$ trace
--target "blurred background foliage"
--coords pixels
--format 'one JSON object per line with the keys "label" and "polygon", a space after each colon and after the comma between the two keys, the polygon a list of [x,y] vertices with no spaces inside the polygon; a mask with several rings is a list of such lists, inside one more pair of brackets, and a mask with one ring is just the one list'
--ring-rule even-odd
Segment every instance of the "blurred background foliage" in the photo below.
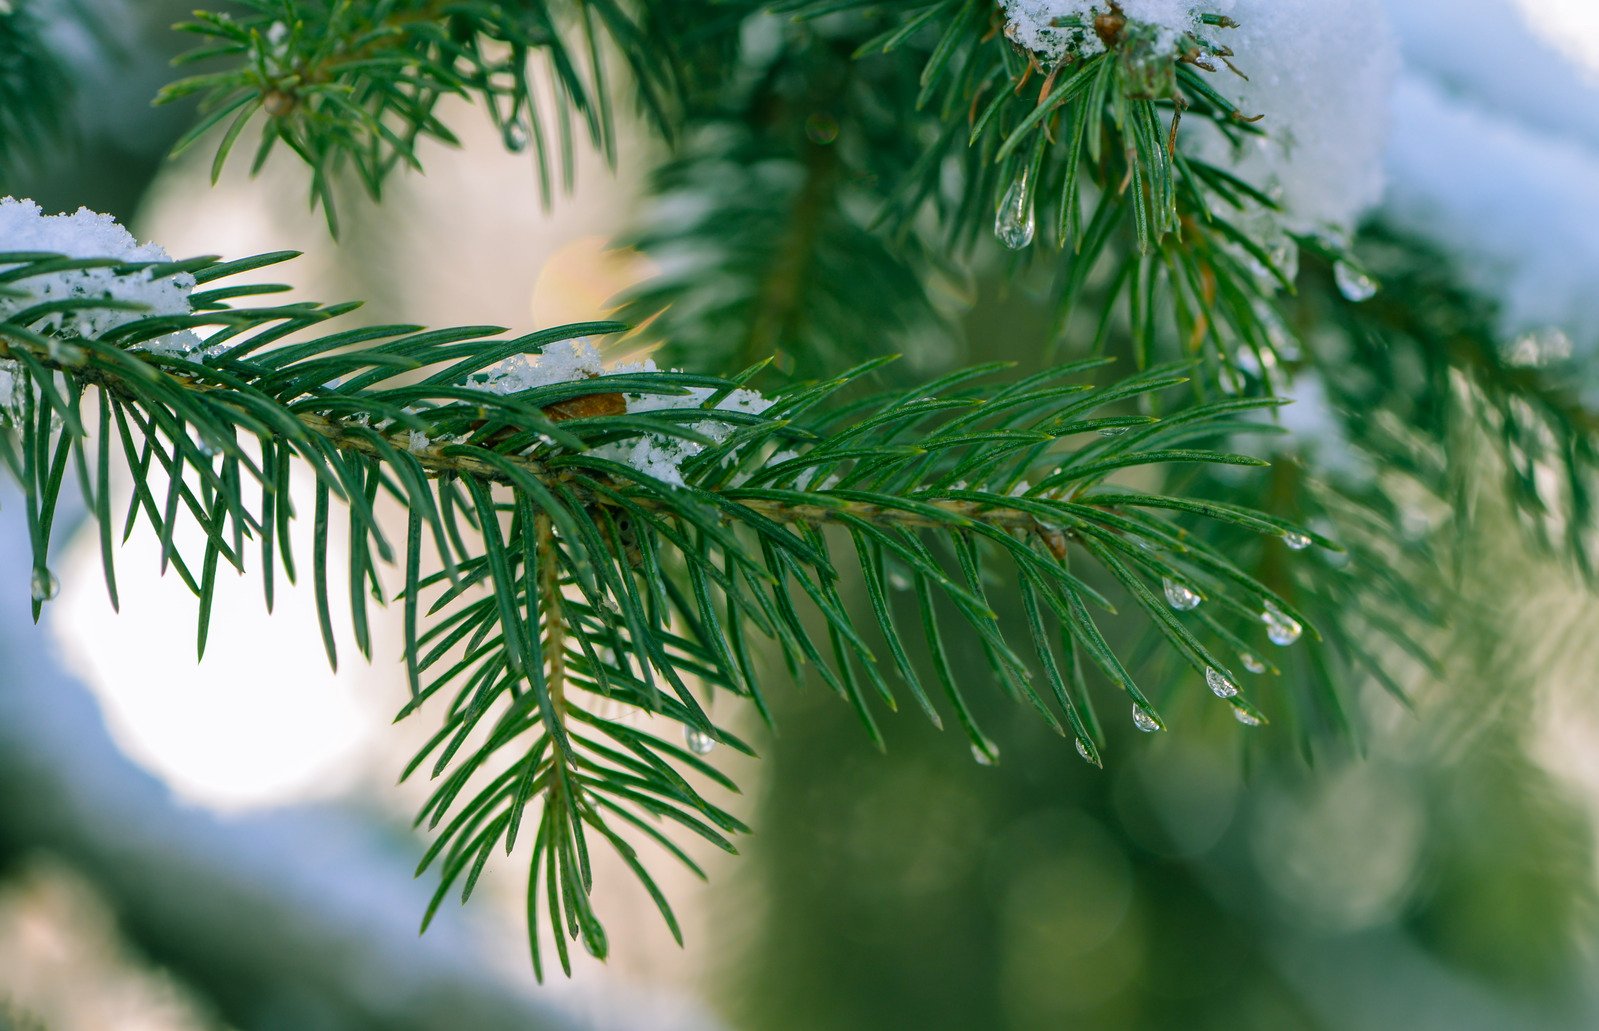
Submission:
{"label": "blurred background foliage", "polygon": [[[994,767],[971,763],[965,742],[911,717],[884,721],[887,755],[875,754],[848,708],[821,690],[774,691],[776,733],[745,726],[764,758],[739,772],[755,833],[744,861],[714,864],[711,888],[687,893],[691,941],[681,955],[637,912],[610,968],[579,971],[581,993],[629,982],[656,997],[696,997],[727,1026],[754,1028],[1579,1028],[1599,1025],[1594,843],[1599,781],[1594,603],[1571,571],[1569,550],[1523,532],[1525,511],[1496,488],[1517,472],[1495,436],[1448,417],[1449,369],[1427,370],[1424,347],[1378,374],[1327,377],[1334,412],[1355,449],[1415,459],[1384,467],[1384,491],[1331,490],[1291,451],[1270,475],[1192,484],[1195,491],[1270,508],[1281,498],[1342,530],[1353,557],[1319,556],[1334,588],[1311,596],[1277,571],[1305,605],[1376,606],[1382,575],[1403,568],[1418,588],[1407,629],[1424,639],[1433,669],[1371,625],[1380,671],[1356,669],[1338,641],[1273,654],[1306,705],[1262,734],[1245,735],[1149,642],[1117,639],[1181,732],[1147,737],[1112,719],[1106,770],[1093,769],[998,692],[971,691],[1003,753]],[[887,236],[870,221],[892,177],[914,164],[921,138],[875,132],[905,99],[816,27],[752,18],[711,81],[696,83],[680,147],[669,155],[623,120],[619,175],[603,179],[589,154],[577,194],[542,215],[529,163],[500,153],[498,132],[466,133],[460,154],[430,153],[430,176],[397,181],[380,208],[350,193],[337,245],[303,209],[300,170],[280,161],[254,186],[234,175],[208,193],[203,161],[163,162],[193,111],[147,108],[181,42],[165,29],[188,4],[77,0],[113,27],[100,42],[72,34],[65,4],[39,2],[60,53],[88,47],[61,84],[66,134],[22,163],[0,164],[0,193],[111,212],[177,252],[306,247],[299,285],[318,295],[368,298],[370,321],[541,323],[598,316],[618,293],[624,314],[656,318],[633,344],[665,340],[670,361],[721,372],[776,350],[785,372],[832,370],[839,361],[905,349],[918,370],[937,371],[971,359],[1009,359],[1033,369],[1056,318],[1048,261],[1022,266],[983,244],[960,274],[947,267],[949,248],[912,223]],[[364,1017],[270,1004],[126,915],[125,882],[102,884],[70,849],[30,839],[21,821],[0,818],[0,1026],[134,1027],[65,1000],[86,988],[45,961],[55,954],[109,1006],[137,997],[146,1027],[361,1027]],[[1430,265],[1377,233],[1374,265],[1409,319],[1454,318],[1461,299],[1403,278]],[[1284,312],[1320,369],[1335,364],[1317,333],[1337,320],[1329,271],[1310,266]],[[404,744],[363,757],[368,771],[339,792],[347,816],[398,829],[404,807],[381,804]],[[1476,434],[1464,469],[1438,454],[1439,432]],[[982,657],[953,649],[958,678],[988,677]],[[45,84],[0,59],[0,88]],[[1336,705],[1317,684],[1360,683]],[[515,925],[515,891],[505,891],[499,919]],[[1439,394],[1392,390],[1407,374]],[[396,705],[402,690],[396,667],[382,676]],[[395,850],[421,849],[396,829]]]}

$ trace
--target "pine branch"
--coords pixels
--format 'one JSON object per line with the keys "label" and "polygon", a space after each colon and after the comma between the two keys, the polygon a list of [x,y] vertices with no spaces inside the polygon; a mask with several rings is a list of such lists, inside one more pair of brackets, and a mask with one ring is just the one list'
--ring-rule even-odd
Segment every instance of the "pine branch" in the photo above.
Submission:
{"label": "pine branch", "polygon": [[[146,264],[0,254],[3,286],[14,294],[37,278],[101,268],[135,279],[194,276],[193,315],[139,315],[110,294],[35,303],[0,323],[12,386],[4,459],[26,489],[35,558],[35,612],[49,596],[51,521],[71,465],[99,521],[109,588],[114,592],[109,453],[120,449],[135,481],[122,535],[143,519],[160,538],[163,559],[199,597],[202,651],[217,568],[246,568],[246,544],[256,541],[269,606],[275,570],[295,576],[284,530],[294,513],[286,471],[301,462],[316,473],[314,587],[330,661],[337,661],[326,558],[335,498],[349,516],[349,599],[359,650],[370,655],[368,607],[382,563],[403,565],[409,714],[440,698],[444,722],[406,772],[427,768],[439,784],[418,818],[438,833],[421,866],[441,870],[432,913],[455,884],[468,896],[495,846],[512,847],[532,801],[538,800],[530,873],[530,940],[541,971],[539,898],[563,968],[570,937],[600,955],[609,947],[591,905],[590,838],[612,845],[677,929],[674,915],[631,844],[638,834],[689,860],[654,824],[662,819],[727,849],[744,826],[690,783],[690,776],[733,787],[700,757],[714,742],[749,748],[705,714],[705,691],[726,691],[766,709],[756,640],[772,640],[796,678],[807,668],[850,704],[879,744],[876,710],[897,705],[869,637],[877,637],[918,704],[936,722],[951,710],[980,755],[998,756],[942,659],[950,613],[988,656],[998,683],[1099,763],[1103,741],[1083,666],[1096,666],[1148,730],[1164,723],[1100,632],[1120,593],[1247,723],[1263,720],[1221,657],[1267,610],[1304,621],[1290,601],[1246,574],[1181,524],[1194,516],[1256,534],[1337,546],[1309,529],[1229,503],[1133,490],[1114,482],[1121,471],[1176,463],[1254,465],[1259,461],[1201,445],[1272,402],[1231,398],[1159,418],[1097,414],[1104,406],[1181,387],[1183,369],[1153,368],[1096,391],[1074,380],[1105,364],[1095,359],[1012,380],[997,365],[960,371],[908,392],[860,395],[877,362],[761,400],[744,382],[640,368],[549,377],[518,363],[524,354],[571,358],[573,338],[619,331],[617,324],[578,325],[507,339],[491,328],[373,327],[298,339],[349,307],[231,305],[272,288],[223,286],[225,276],[286,258]],[[1004,626],[986,595],[985,570],[1007,563],[1028,612],[1023,626]],[[904,576],[912,592],[911,616],[932,649],[931,677],[908,658],[902,609],[887,588]],[[601,702],[677,726],[686,747],[601,713]],[[404,542],[392,541],[375,514],[379,495],[396,499],[408,513]],[[1191,625],[1160,600],[1161,589],[1179,610],[1210,598],[1219,615]],[[184,553],[174,529],[188,519],[205,532],[203,554]],[[866,584],[870,612],[855,612],[840,589],[846,574]],[[61,327],[102,323],[81,317],[110,307],[119,320],[88,337]],[[209,334],[187,353],[172,343],[198,331]]]}
{"label": "pine branch", "polygon": [[[1351,411],[1386,411],[1425,440],[1429,449],[1425,476],[1439,496],[1447,498],[1457,529],[1463,531],[1475,507],[1467,501],[1484,476],[1480,447],[1486,443],[1505,477],[1505,494],[1533,542],[1542,549],[1563,554],[1588,581],[1595,576],[1592,536],[1596,518],[1590,486],[1599,467],[1599,414],[1579,391],[1570,342],[1557,331],[1504,340],[1495,306],[1461,286],[1449,260],[1414,242],[1374,228],[1363,243],[1364,255],[1385,288],[1363,304],[1328,306],[1324,322],[1336,332],[1353,365],[1368,372],[1368,377],[1353,376],[1328,361],[1323,375],[1337,387]],[[1384,462],[1414,465],[1391,446],[1384,449]],[[1327,270],[1319,269],[1326,294]]]}
{"label": "pine branch", "polygon": [[[520,152],[532,146],[544,199],[550,203],[556,170],[569,190],[575,173],[574,117],[607,160],[615,161],[614,124],[601,40],[607,37],[629,64],[643,106],[663,133],[672,131],[670,108],[677,89],[671,52],[653,43],[648,11],[635,15],[614,4],[597,0],[539,1],[510,5],[472,0],[384,0],[372,4],[341,0],[246,0],[247,17],[198,11],[195,21],[178,26],[204,40],[179,63],[226,61],[234,67],[184,78],[161,91],[158,104],[199,94],[205,114],[174,148],[180,153],[222,127],[212,170],[214,182],[233,147],[257,116],[264,117],[251,171],[258,171],[280,141],[311,168],[311,198],[323,208],[335,236],[334,176],[350,168],[375,200],[396,167],[421,168],[416,145],[425,138],[456,146],[457,137],[435,114],[441,99],[457,95],[481,102],[510,150]],[[548,63],[555,98],[548,109],[541,107],[529,62],[535,54]]]}
{"label": "pine branch", "polygon": [[925,148],[925,128],[897,117],[914,102],[902,78],[862,65],[850,56],[856,39],[841,27],[779,22],[768,15],[734,10],[736,16],[777,37],[771,45],[728,48],[727,38],[740,36],[721,24],[706,32],[688,56],[690,66],[722,69],[722,74],[698,85],[686,100],[682,148],[651,177],[649,203],[627,243],[656,260],[661,274],[629,292],[622,314],[674,359],[701,368],[726,368],[774,355],[778,370],[803,379],[913,343],[921,350],[949,334],[948,319],[934,299],[950,270],[916,231],[889,238],[872,221]]}

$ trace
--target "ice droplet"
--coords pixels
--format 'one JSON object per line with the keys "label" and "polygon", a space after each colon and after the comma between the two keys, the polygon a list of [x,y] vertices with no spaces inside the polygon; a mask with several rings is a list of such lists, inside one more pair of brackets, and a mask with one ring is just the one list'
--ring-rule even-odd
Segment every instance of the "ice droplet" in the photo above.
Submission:
{"label": "ice droplet", "polygon": [[40,568],[33,572],[31,583],[31,595],[34,601],[42,602],[55,598],[59,591],[59,581],[48,569]]}
{"label": "ice droplet", "polygon": [[1306,534],[1290,531],[1283,533],[1282,538],[1288,548],[1295,551],[1303,551],[1312,544],[1312,539]]}
{"label": "ice droplet", "polygon": [[1132,709],[1133,721],[1138,730],[1147,733],[1155,732],[1161,729],[1159,723],[1153,715],[1135,703]]}
{"label": "ice droplet", "polygon": [[1350,302],[1359,303],[1369,300],[1378,292],[1378,285],[1374,279],[1350,263],[1340,260],[1334,264],[1334,277],[1337,288],[1343,297]]}
{"label": "ice droplet", "polygon": [[1163,582],[1164,594],[1169,605],[1174,609],[1180,611],[1191,611],[1202,603],[1202,597],[1186,584],[1164,577]]}
{"label": "ice droplet", "polygon": [[687,747],[693,754],[703,756],[708,754],[716,747],[716,742],[713,737],[698,728],[690,726],[685,726],[683,732],[684,740]]}
{"label": "ice droplet", "polygon": [[1008,249],[1017,250],[1026,248],[1033,240],[1035,232],[1034,208],[1028,173],[1025,168],[1002,197],[996,216],[995,225],[995,235]]}
{"label": "ice droplet", "polygon": [[997,764],[998,756],[998,748],[990,743],[985,747],[975,743],[970,746],[973,759],[981,766],[993,766]]}
{"label": "ice droplet", "polygon": [[1268,602],[1261,616],[1262,622],[1266,625],[1268,639],[1275,645],[1284,647],[1294,644],[1302,634],[1302,625]]}
{"label": "ice droplet", "polygon": [[1233,713],[1236,720],[1241,724],[1252,727],[1260,726],[1263,721],[1252,713],[1242,707],[1234,706]]}
{"label": "ice droplet", "polygon": [[1230,698],[1238,694],[1238,687],[1224,674],[1212,666],[1205,671],[1205,678],[1208,686],[1217,697],[1224,698]]}
{"label": "ice droplet", "polygon": [[530,138],[530,131],[527,122],[520,114],[505,122],[502,131],[503,141],[506,149],[514,153],[520,153],[526,149]]}
{"label": "ice droplet", "polygon": [[1245,653],[1240,656],[1240,662],[1248,672],[1256,674],[1264,673],[1267,668],[1266,664],[1256,656],[1250,653]]}

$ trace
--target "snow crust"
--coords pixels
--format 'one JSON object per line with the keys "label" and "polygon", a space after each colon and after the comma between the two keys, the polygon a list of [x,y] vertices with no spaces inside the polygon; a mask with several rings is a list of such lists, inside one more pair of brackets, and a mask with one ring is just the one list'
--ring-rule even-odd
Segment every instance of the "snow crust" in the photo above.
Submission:
{"label": "snow crust", "polygon": [[1599,151],[1519,124],[1447,95],[1439,85],[1408,75],[1395,94],[1395,122],[1388,156],[1392,185],[1382,213],[1389,224],[1440,249],[1453,260],[1456,270],[1472,288],[1501,303],[1502,331],[1511,336],[1554,326],[1562,327],[1590,354],[1599,348],[1599,305],[1595,305],[1594,288],[1599,269]]}
{"label": "snow crust", "polygon": [[529,362],[526,355],[516,355],[488,372],[482,388],[494,393],[509,394],[551,385],[596,377],[604,374],[604,365],[596,348],[585,339],[551,343],[537,357],[537,362]]}
{"label": "snow crust", "polygon": [[[1126,0],[1118,5],[1128,19],[1154,29],[1156,50],[1174,53],[1183,35],[1198,30],[1200,14],[1225,15],[1238,23],[1234,28],[1205,27],[1201,35],[1233,51],[1232,61],[1248,80],[1224,69],[1207,76],[1208,81],[1248,116],[1261,115],[1266,138],[1236,151],[1212,128],[1190,120],[1189,143],[1200,156],[1226,166],[1277,197],[1285,212],[1272,230],[1335,236],[1347,233],[1381,198],[1384,184],[1383,153],[1387,135],[1387,103],[1398,68],[1398,44],[1380,0]],[[1107,0],[1001,0],[1009,38],[1047,61],[1092,56],[1105,48],[1093,30],[1056,25],[1059,18],[1091,25],[1094,15],[1110,10]]]}
{"label": "snow crust", "polygon": [[[1389,13],[1396,29],[1407,70],[1433,83],[1444,93],[1500,119],[1599,150],[1599,69],[1583,65],[1579,37],[1544,0],[1389,0]],[[1588,32],[1589,46],[1599,46],[1594,33]]]}
{"label": "snow crust", "polygon": [[1599,280],[1599,72],[1578,62],[1576,52],[1543,32],[1548,13],[1516,0],[1389,0],[1401,36],[1408,69],[1393,96],[1393,120],[1387,156],[1390,187],[1380,214],[1387,224],[1443,252],[1468,286],[1500,304],[1501,330],[1513,361],[1521,351],[1534,350],[1534,363],[1571,356],[1590,361],[1599,355],[1599,305],[1594,304],[1594,283]]}
{"label": "snow crust", "polygon": [[1384,186],[1383,155],[1387,139],[1387,103],[1398,68],[1398,44],[1380,0],[1235,0],[1226,12],[1239,26],[1217,35],[1234,53],[1232,60],[1248,81],[1226,70],[1207,78],[1248,116],[1260,115],[1266,138],[1234,157],[1234,171],[1277,197],[1283,209],[1282,228],[1308,236],[1347,233],[1381,199]]}
{"label": "snow crust", "polygon": [[[1111,6],[1104,0],[1002,0],[1001,6],[1007,18],[1006,35],[1019,45],[1052,63],[1066,56],[1085,57],[1102,52],[1105,46],[1092,30],[1056,25],[1057,20],[1071,19],[1090,25],[1097,14],[1107,13]],[[1156,33],[1154,44],[1158,51],[1172,51],[1183,35],[1195,29],[1199,12],[1231,6],[1231,0],[1197,4],[1189,0],[1120,0],[1118,5],[1127,19],[1152,27]]]}
{"label": "snow crust", "polygon": [[[607,372],[599,352],[589,341],[582,339],[551,344],[532,362],[520,354],[488,372],[482,388],[503,395],[550,385],[593,378]],[[683,486],[682,464],[706,448],[698,442],[660,434],[644,434],[636,439],[603,445],[590,452],[596,457],[619,462],[671,486]],[[628,393],[625,398],[629,413],[703,409],[717,391],[706,387],[688,387],[685,393],[672,395]],[[710,410],[760,414],[773,403],[754,390],[735,389],[719,400]],[[690,422],[690,429],[718,443],[726,440],[736,427],[717,420]],[[619,363],[610,370],[614,373],[653,373],[661,371],[651,358],[636,362]]]}
{"label": "snow crust", "polygon": [[[150,269],[127,274],[99,267],[31,277],[12,284],[25,293],[23,297],[0,297],[0,319],[40,303],[79,298],[96,298],[140,305],[144,311],[89,309],[50,314],[41,324],[45,330],[66,336],[95,339],[112,329],[149,315],[179,315],[191,312],[189,296],[195,284],[192,276],[185,274],[157,278]],[[161,246],[140,243],[111,216],[81,208],[73,214],[45,215],[39,205],[29,199],[0,198],[0,251],[53,252],[76,258],[104,257],[134,262],[167,262],[172,258]],[[201,342],[191,333],[178,333],[140,345],[147,350],[182,353],[195,349]]]}

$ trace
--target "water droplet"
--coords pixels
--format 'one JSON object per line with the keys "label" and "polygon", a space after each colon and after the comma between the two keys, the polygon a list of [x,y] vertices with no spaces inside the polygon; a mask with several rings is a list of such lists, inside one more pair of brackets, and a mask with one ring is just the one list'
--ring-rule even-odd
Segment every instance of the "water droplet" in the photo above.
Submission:
{"label": "water droplet", "polygon": [[1288,548],[1295,551],[1303,551],[1312,544],[1312,539],[1306,534],[1290,531],[1282,534],[1282,539]]}
{"label": "water droplet", "polygon": [[1350,263],[1340,260],[1334,264],[1334,276],[1336,285],[1341,295],[1350,302],[1359,303],[1369,300],[1378,292],[1378,285],[1374,279]]}
{"label": "water droplet", "polygon": [[608,942],[604,930],[597,925],[585,930],[580,936],[585,949],[590,955],[603,960],[608,952]]}
{"label": "water droplet", "polygon": [[1302,634],[1302,625],[1268,602],[1261,616],[1262,622],[1266,625],[1268,638],[1274,645],[1286,647],[1296,642]]}
{"label": "water droplet", "polygon": [[1012,250],[1024,249],[1033,241],[1035,230],[1034,208],[1028,174],[1025,168],[1003,196],[996,215],[995,233],[1000,242]]}
{"label": "water droplet", "polygon": [[888,575],[888,581],[891,588],[897,591],[905,591],[910,590],[913,585],[911,578],[902,571],[896,569],[890,571]]}
{"label": "water droplet", "polygon": [[1138,730],[1147,733],[1155,732],[1161,729],[1159,722],[1151,713],[1134,703],[1132,710],[1133,721]]}
{"label": "water droplet", "polygon": [[1120,436],[1126,433],[1129,428],[1125,426],[1113,426],[1101,428],[1098,432],[1101,437],[1111,438]]}
{"label": "water droplet", "polygon": [[1169,605],[1177,611],[1191,611],[1200,605],[1203,599],[1200,595],[1186,584],[1166,577],[1163,581],[1164,594]]}
{"label": "water droplet", "polygon": [[520,153],[525,150],[529,142],[530,136],[529,126],[523,117],[517,115],[505,123],[502,130],[503,141],[506,149],[514,153]]}
{"label": "water droplet", "polygon": [[1205,678],[1208,686],[1217,697],[1224,698],[1229,698],[1238,694],[1238,687],[1224,673],[1212,667],[1205,670]]}
{"label": "water droplet", "polygon": [[704,756],[710,753],[716,746],[716,741],[712,736],[695,727],[685,726],[683,732],[685,743],[688,749],[696,755]]}
{"label": "water droplet", "polygon": [[1097,757],[1093,750],[1083,738],[1076,738],[1074,743],[1078,754],[1087,762],[1097,767],[1102,767],[1102,763]]}
{"label": "water droplet", "polygon": [[1242,707],[1234,706],[1233,713],[1236,720],[1241,724],[1252,727],[1259,726],[1263,723],[1262,719]]}
{"label": "water droplet", "polygon": [[1240,661],[1244,668],[1251,673],[1258,674],[1264,673],[1267,668],[1266,664],[1256,656],[1250,653],[1245,653],[1240,656]]}
{"label": "water droplet", "polygon": [[810,115],[805,121],[805,130],[808,140],[820,146],[825,146],[834,142],[839,137],[840,127],[836,119],[829,114],[818,112]]}
{"label": "water droplet", "polygon": [[981,766],[993,766],[997,764],[999,751],[997,747],[990,743],[983,747],[975,743],[971,747],[972,758]]}
{"label": "water droplet", "polygon": [[47,569],[40,568],[34,571],[31,583],[31,594],[34,601],[42,602],[55,598],[59,592],[59,580]]}

